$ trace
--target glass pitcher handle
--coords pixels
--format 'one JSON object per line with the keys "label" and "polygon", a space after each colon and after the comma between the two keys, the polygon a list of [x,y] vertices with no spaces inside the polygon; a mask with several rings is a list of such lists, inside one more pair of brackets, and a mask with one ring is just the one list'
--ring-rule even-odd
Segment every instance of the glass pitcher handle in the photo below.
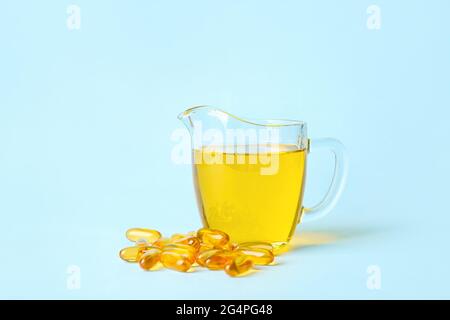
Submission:
{"label": "glass pitcher handle", "polygon": [[312,221],[325,216],[333,209],[341,195],[345,185],[348,169],[348,157],[344,145],[338,140],[330,138],[324,138],[320,139],[308,140],[308,146],[309,152],[313,152],[318,149],[328,149],[334,154],[334,174],[329,188],[323,199],[319,203],[314,206],[309,208],[305,207],[303,209],[301,221]]}

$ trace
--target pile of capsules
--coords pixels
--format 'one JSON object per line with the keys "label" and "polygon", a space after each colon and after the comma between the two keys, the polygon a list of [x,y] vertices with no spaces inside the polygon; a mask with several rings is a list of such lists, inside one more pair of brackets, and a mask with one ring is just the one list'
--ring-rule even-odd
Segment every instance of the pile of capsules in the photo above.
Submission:
{"label": "pile of capsules", "polygon": [[127,262],[138,262],[141,268],[145,270],[157,270],[161,264],[166,268],[182,272],[187,272],[198,266],[214,270],[223,270],[229,275],[234,277],[247,274],[253,269],[254,265],[270,265],[274,260],[273,246],[269,243],[261,242],[249,242],[237,244],[230,242],[230,237],[225,233],[219,230],[205,228],[186,234],[174,234],[169,239],[163,238],[160,232],[151,229],[133,228],[126,232],[127,239],[134,242],[134,246],[126,247],[120,251],[120,257]]}

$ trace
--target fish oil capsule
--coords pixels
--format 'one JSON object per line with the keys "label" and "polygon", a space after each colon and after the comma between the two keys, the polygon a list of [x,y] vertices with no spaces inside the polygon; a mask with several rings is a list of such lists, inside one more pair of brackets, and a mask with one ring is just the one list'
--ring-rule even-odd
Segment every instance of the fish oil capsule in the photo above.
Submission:
{"label": "fish oil capsule", "polygon": [[179,244],[169,244],[163,248],[163,252],[173,252],[179,255],[184,257],[186,259],[192,264],[195,262],[196,258],[196,253],[195,249],[187,245]]}
{"label": "fish oil capsule", "polygon": [[203,228],[197,231],[197,236],[202,242],[211,244],[217,247],[222,247],[226,245],[229,241],[229,235],[219,230]]}
{"label": "fish oil capsule", "polygon": [[208,243],[205,243],[201,242],[200,245],[198,252],[201,253],[205,251],[206,251],[210,250],[215,249],[213,245]]}
{"label": "fish oil capsule", "polygon": [[187,251],[191,253],[192,254],[196,254],[197,252],[197,250],[193,247],[189,245],[181,243],[170,243],[166,245],[165,245],[163,249],[165,250],[168,249],[178,249]]}
{"label": "fish oil capsule", "polygon": [[251,259],[255,265],[267,265],[274,261],[274,255],[271,251],[261,248],[240,248],[236,251],[241,255],[244,255]]}
{"label": "fish oil capsule", "polygon": [[240,255],[242,256],[236,256],[230,263],[225,266],[225,272],[229,275],[233,277],[243,275],[250,270],[253,266],[253,261],[246,256],[244,255]]}
{"label": "fish oil capsule", "polygon": [[206,267],[206,260],[212,256],[222,251],[223,250],[217,249],[209,249],[211,250],[206,250],[198,254],[196,261],[198,264],[199,265],[203,267]]}
{"label": "fish oil capsule", "polygon": [[177,242],[177,241],[186,237],[187,237],[187,235],[179,233],[175,233],[177,234],[173,234],[170,239],[170,242]]}
{"label": "fish oil capsule", "polygon": [[240,243],[238,246],[238,248],[261,248],[266,250],[273,251],[273,247],[270,243],[264,242],[254,241],[256,242],[248,242]]}
{"label": "fish oil capsule", "polygon": [[149,244],[151,244],[161,238],[161,234],[159,231],[150,229],[138,228],[133,228],[128,230],[127,229],[126,235],[127,239],[131,241],[135,242],[142,239],[146,240]]}
{"label": "fish oil capsule", "polygon": [[234,258],[234,254],[230,252],[221,250],[217,253],[212,255],[208,258],[206,259],[205,264],[206,267],[211,270],[220,270],[224,269],[226,265],[230,263]]}
{"label": "fish oil capsule", "polygon": [[119,256],[124,260],[128,262],[137,262],[145,251],[152,249],[154,247],[148,246],[135,246],[131,247],[128,247],[124,248],[120,251]]}
{"label": "fish oil capsule", "polygon": [[161,254],[160,259],[161,263],[167,268],[182,272],[186,272],[187,271],[191,268],[192,264],[192,262],[185,256],[176,252],[177,251],[171,250],[166,251],[164,250]]}
{"label": "fish oil capsule", "polygon": [[150,270],[160,261],[160,257],[162,250],[158,248],[152,248],[152,249],[145,251],[141,256],[139,260],[139,264],[142,269],[146,270]]}
{"label": "fish oil capsule", "polygon": [[238,249],[239,245],[236,243],[229,242],[224,246],[223,245],[222,249],[230,251],[236,251],[234,250]]}
{"label": "fish oil capsule", "polygon": [[186,236],[182,238],[179,238],[175,241],[172,243],[177,244],[184,244],[192,247],[197,251],[199,250],[200,246],[200,241],[197,237],[193,236]]}
{"label": "fish oil capsule", "polygon": [[161,249],[165,247],[166,245],[170,243],[169,239],[165,238],[161,238],[157,240],[152,244],[152,246],[157,247]]}

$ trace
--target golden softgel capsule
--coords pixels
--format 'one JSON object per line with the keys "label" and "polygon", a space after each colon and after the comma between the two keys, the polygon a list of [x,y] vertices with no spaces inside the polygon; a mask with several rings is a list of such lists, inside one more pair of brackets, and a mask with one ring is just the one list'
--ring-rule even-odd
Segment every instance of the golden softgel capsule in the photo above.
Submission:
{"label": "golden softgel capsule", "polygon": [[169,251],[164,251],[161,253],[160,260],[164,266],[164,267],[178,271],[182,272],[186,272],[191,268],[192,264],[191,260],[185,255],[180,253],[173,250],[167,250]]}
{"label": "golden softgel capsule", "polygon": [[186,237],[176,238],[178,239],[172,242],[175,244],[184,244],[193,247],[197,252],[200,248],[200,240],[195,236],[184,236]]}
{"label": "golden softgel capsule", "polygon": [[244,255],[248,257],[255,265],[267,265],[273,262],[274,258],[274,254],[269,250],[268,250],[261,248],[240,248],[236,251],[241,255]]}
{"label": "golden softgel capsule", "polygon": [[177,249],[189,251],[191,254],[195,255],[197,252],[196,248],[192,246],[186,244],[180,243],[168,243],[170,244],[166,244],[163,248],[163,250],[172,249],[176,248]]}
{"label": "golden softgel capsule", "polygon": [[152,246],[154,246],[162,249],[165,246],[170,243],[170,240],[166,238],[161,238],[159,239],[152,244]]}
{"label": "golden softgel capsule", "polygon": [[138,228],[133,228],[128,230],[127,229],[126,235],[127,239],[131,241],[135,242],[143,240],[147,241],[147,243],[151,244],[155,242],[159,239],[161,238],[161,234],[159,231],[150,229]]}
{"label": "golden softgel capsule", "polygon": [[220,270],[224,269],[226,265],[230,263],[234,258],[234,254],[230,252],[222,250],[212,255],[208,258],[206,259],[205,264],[206,267],[211,270]]}
{"label": "golden softgel capsule", "polygon": [[201,242],[200,245],[198,252],[201,253],[205,251],[211,250],[214,249],[214,246],[208,243],[205,243]]}
{"label": "golden softgel capsule", "polygon": [[236,247],[241,248],[260,248],[274,252],[273,251],[273,247],[270,243],[264,242],[258,242],[254,241],[256,242],[247,242],[241,243]]}
{"label": "golden softgel capsule", "polygon": [[146,270],[150,270],[160,261],[160,257],[162,250],[158,248],[152,248],[152,249],[145,251],[141,256],[139,260],[139,264],[142,269]]}
{"label": "golden softgel capsule", "polygon": [[252,269],[253,265],[253,261],[246,256],[242,255],[234,258],[230,263],[225,266],[225,272],[229,275],[233,277],[239,276],[243,275]]}
{"label": "golden softgel capsule", "polygon": [[196,258],[196,253],[195,249],[187,245],[181,244],[168,244],[170,245],[166,245],[163,249],[163,252],[173,252],[186,258],[192,264],[195,262]]}
{"label": "golden softgel capsule", "polygon": [[197,236],[202,242],[210,244],[217,247],[222,247],[226,245],[229,241],[229,236],[225,233],[219,230],[202,228],[202,229],[198,230],[197,232]]}
{"label": "golden softgel capsule", "polygon": [[154,247],[148,246],[134,246],[132,247],[128,247],[124,248],[120,251],[119,256],[124,260],[128,262],[138,262],[141,256],[144,252],[153,248]]}
{"label": "golden softgel capsule", "polygon": [[203,267],[206,267],[206,260],[210,258],[212,256],[222,251],[223,250],[217,249],[209,249],[211,250],[206,250],[198,254],[196,261],[198,264],[199,265]]}

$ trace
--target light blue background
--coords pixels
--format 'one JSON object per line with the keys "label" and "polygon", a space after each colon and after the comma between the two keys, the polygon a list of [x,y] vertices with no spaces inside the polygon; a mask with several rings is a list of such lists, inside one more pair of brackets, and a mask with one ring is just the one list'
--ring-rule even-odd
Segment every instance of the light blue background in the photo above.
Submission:
{"label": "light blue background", "polygon": [[[450,298],[449,254],[450,230],[449,194],[450,6],[448,0],[410,1],[250,1],[2,1],[0,23],[0,298],[227,298]],[[233,279],[220,272],[204,271],[184,274],[168,271],[147,273],[118,259],[118,250],[127,244],[123,231],[132,226],[153,227],[167,234],[199,228],[200,223],[194,199],[190,166],[171,163],[172,131],[183,126],[175,116],[189,105],[210,104],[244,117],[301,119],[308,122],[310,137],[333,136],[345,142],[352,162],[347,187],[336,209],[326,219],[301,226],[295,243],[302,244],[279,259],[279,264],[242,279]],[[309,205],[321,197],[330,178],[330,157],[325,153],[311,154],[306,201]],[[73,3],[81,7],[81,30],[68,30],[66,7]],[[381,7],[381,30],[368,30],[366,8],[373,3]],[[67,290],[67,267],[74,264],[81,268],[81,289]],[[366,285],[369,265],[379,265],[381,272],[381,290],[369,290]]]}

